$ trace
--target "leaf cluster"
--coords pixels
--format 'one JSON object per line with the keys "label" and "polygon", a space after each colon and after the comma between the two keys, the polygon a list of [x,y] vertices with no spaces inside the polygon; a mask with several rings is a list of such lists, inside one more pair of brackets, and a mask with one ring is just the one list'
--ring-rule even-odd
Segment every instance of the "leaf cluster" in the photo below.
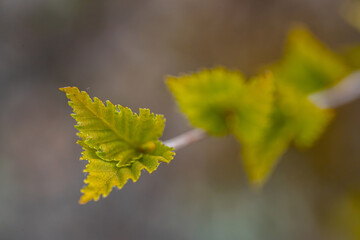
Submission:
{"label": "leaf cluster", "polygon": [[[287,39],[284,56],[280,61],[266,67],[265,73],[248,79],[239,71],[231,71],[221,67],[178,76],[167,77],[167,84],[178,105],[193,127],[204,129],[209,135],[218,136],[233,135],[241,145],[241,157],[250,182],[256,186],[261,186],[270,175],[280,158],[291,144],[301,148],[310,147],[319,138],[334,116],[332,109],[321,109],[309,100],[310,95],[335,85],[354,69],[360,67],[358,59],[360,50],[357,46],[350,48],[341,55],[332,52],[303,27],[292,29]],[[88,173],[79,203],[85,203],[91,200],[97,201],[101,195],[106,198],[114,186],[122,188],[129,179],[137,181],[143,168],[150,173],[157,169],[160,162],[169,162],[173,159],[174,149],[164,145],[159,139],[163,133],[165,121],[163,115],[155,115],[147,109],[140,109],[138,114],[134,113],[128,108],[107,101],[105,106],[98,98],[91,99],[86,92],[81,92],[74,86],[60,89],[65,93],[74,112],[72,116],[77,121],[78,136],[82,139],[77,142],[84,148],[81,159],[89,162],[84,171]]]}
{"label": "leaf cluster", "polygon": [[321,109],[312,103],[307,97],[311,94],[326,89],[336,84],[352,70],[345,60],[330,50],[314,37],[304,27],[299,27],[292,30],[288,37],[283,58],[278,62],[267,67],[270,73],[265,74],[246,80],[240,72],[227,70],[221,67],[196,73],[174,77],[168,77],[167,83],[179,106],[188,119],[192,126],[204,129],[208,134],[216,136],[231,134],[241,143],[241,155],[250,182],[260,187],[268,177],[281,156],[292,143],[301,148],[311,146],[320,136],[333,117],[333,111],[328,109]]}

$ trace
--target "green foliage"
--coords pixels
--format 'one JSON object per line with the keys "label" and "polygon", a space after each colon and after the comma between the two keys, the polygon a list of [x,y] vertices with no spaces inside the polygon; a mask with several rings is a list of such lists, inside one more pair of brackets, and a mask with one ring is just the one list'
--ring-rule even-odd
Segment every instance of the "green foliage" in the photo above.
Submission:
{"label": "green foliage", "polygon": [[220,136],[228,134],[230,130],[227,122],[238,108],[238,99],[244,92],[245,79],[240,72],[232,72],[228,71],[223,68],[218,68],[213,70],[205,70],[201,72],[190,75],[186,75],[178,77],[169,77],[167,83],[177,102],[181,109],[186,115],[193,126],[202,128],[211,135]]}
{"label": "green foliage", "polygon": [[[360,68],[359,47],[352,47],[340,57],[327,48],[304,28],[298,27],[291,31],[288,37],[283,59],[268,67],[271,71],[248,80],[238,71],[230,71],[220,67],[177,77],[168,77],[167,84],[182,111],[186,116],[193,127],[204,129],[209,134],[215,136],[233,135],[241,144],[241,155],[249,180],[253,185],[261,186],[269,176],[280,158],[292,143],[301,148],[310,147],[320,136],[334,115],[331,109],[320,109],[309,100],[309,95],[335,85],[355,68]],[[151,114],[148,109],[140,109],[139,115],[135,114],[128,108],[113,104],[108,101],[106,106],[96,97],[93,102],[88,95],[74,87],[61,88],[70,100],[69,104],[74,110],[73,116],[77,122],[78,135],[83,139],[78,143],[85,149],[81,158],[90,161],[85,170],[89,174],[85,181],[88,185],[82,190],[83,194],[80,202],[85,203],[91,200],[98,200],[101,195],[107,196],[114,185],[121,189],[128,180],[138,181],[141,170],[145,169],[150,173],[156,169],[160,162],[170,162],[174,154],[173,149],[166,146],[158,140],[162,135],[165,121],[163,116]]]}
{"label": "green foliage", "polygon": [[195,127],[203,128],[207,133],[216,136],[220,136],[233,133],[240,139],[254,139],[258,138],[265,126],[267,116],[271,109],[272,101],[273,80],[270,75],[256,78],[251,81],[246,81],[240,72],[227,70],[221,67],[210,70],[206,70],[189,75],[185,75],[178,77],[169,77],[167,83],[178,104],[187,117],[191,124]]}
{"label": "green foliage", "polygon": [[295,28],[289,34],[283,59],[270,67],[273,73],[273,77],[270,73],[246,81],[240,72],[230,71],[221,68],[217,68],[179,77],[169,77],[167,83],[182,111],[194,127],[203,128],[207,133],[217,136],[233,134],[242,145],[241,154],[250,183],[261,186],[268,177],[281,156],[292,143],[299,147],[309,147],[317,140],[333,117],[333,111],[320,109],[308,100],[308,95],[317,91],[323,90],[337,83],[350,72],[351,68],[345,63],[343,59],[328,49],[304,28]]}
{"label": "green foliage", "polygon": [[158,139],[162,136],[165,120],[162,115],[155,115],[147,109],[139,109],[139,115],[135,114],[128,108],[123,107],[119,105],[114,105],[109,101],[106,102],[106,106],[96,97],[93,102],[86,92],[81,92],[75,87],[68,87],[59,89],[65,93],[74,112],[72,116],[77,122],[76,127],[79,131],[78,135],[82,140],[78,142],[84,149],[82,158],[90,161],[85,170],[89,173],[85,183],[89,184],[82,189],[83,195],[80,200],[80,203],[85,203],[91,200],[98,200],[101,194],[106,197],[115,185],[120,189],[130,179],[137,181],[140,175],[141,170],[144,169],[151,173],[156,169],[160,161],[169,163],[172,159],[174,154],[170,148],[162,144]]}
{"label": "green foliage", "polygon": [[269,117],[269,123],[264,131],[261,139],[253,144],[246,142],[242,142],[242,156],[245,168],[251,183],[255,185],[261,186],[269,176],[280,157],[287,149],[292,142],[301,147],[310,147],[321,134],[330,121],[333,115],[331,110],[322,110],[313,105],[308,99],[300,94],[293,91],[289,88],[277,88],[276,93],[277,97],[274,103],[273,110]]}
{"label": "green foliage", "polygon": [[276,80],[279,84],[291,86],[301,93],[308,94],[328,88],[339,82],[342,78],[349,74],[351,70],[343,60],[343,59],[334,53],[326,47],[312,35],[309,31],[302,27],[295,28],[289,33],[283,58],[280,62],[270,67],[271,70],[274,74]]}
{"label": "green foliage", "polygon": [[303,147],[310,146],[320,135],[332,117],[331,110],[322,110],[313,105],[304,94],[287,85],[277,82],[270,73],[245,81],[240,72],[232,72],[219,67],[211,70],[205,70],[198,73],[176,77],[169,77],[167,83],[180,107],[194,127],[200,127],[212,135],[218,135],[233,134],[242,145],[242,157],[250,182],[257,185],[262,185],[269,175],[280,157],[286,150],[293,140],[297,146]]}
{"label": "green foliage", "polygon": [[238,104],[237,110],[232,118],[230,119],[229,124],[231,127],[231,133],[241,142],[250,144],[258,142],[262,137],[264,132],[268,126],[269,115],[273,110],[273,104],[275,97],[274,93],[275,87],[273,76],[270,72],[253,78],[246,82],[242,95],[242,97],[235,100]]}
{"label": "green foliage", "polygon": [[320,109],[308,100],[308,95],[317,91],[323,90],[337,83],[350,72],[351,67],[346,64],[342,58],[329,50],[308,31],[305,28],[299,27],[292,30],[288,37],[283,59],[270,67],[273,73],[276,84],[275,99],[272,113],[269,118],[269,122],[268,126],[263,133],[262,139],[254,144],[243,142],[242,153],[243,160],[250,182],[261,186],[269,176],[280,157],[293,141],[297,147],[309,147],[319,138],[334,115],[332,111]]}
{"label": "green foliage", "polygon": [[[210,70],[206,70],[189,75],[185,75],[178,77],[169,77],[167,83],[181,109],[186,115],[193,126],[202,128],[210,134],[215,136],[219,135],[232,134],[241,142],[246,149],[252,149],[261,143],[264,138],[264,133],[269,127],[269,123],[270,115],[273,110],[274,92],[275,89],[274,80],[270,73],[247,81],[243,78],[242,73],[229,71],[223,68],[217,68]],[[249,159],[253,160],[247,150],[244,156],[244,162]]]}

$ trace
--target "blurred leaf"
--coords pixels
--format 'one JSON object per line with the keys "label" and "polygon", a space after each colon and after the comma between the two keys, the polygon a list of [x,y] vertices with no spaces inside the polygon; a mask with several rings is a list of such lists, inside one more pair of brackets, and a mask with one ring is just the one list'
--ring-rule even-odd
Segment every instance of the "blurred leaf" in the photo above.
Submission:
{"label": "blurred leaf", "polygon": [[[151,172],[156,169],[159,161],[169,162],[172,158],[173,154],[172,149],[161,144],[157,139],[162,136],[165,120],[162,115],[155,115],[147,109],[139,109],[139,115],[135,114],[128,108],[123,107],[119,105],[114,105],[108,101],[106,106],[96,97],[93,102],[86,92],[80,92],[78,88],[74,87],[68,87],[59,89],[65,92],[67,97],[70,99],[69,104],[73,109],[74,113],[72,117],[76,120],[78,125],[74,126],[79,130],[78,136],[82,138],[81,144],[84,149],[83,159],[89,158],[90,163],[85,171],[91,172],[85,182],[90,185],[82,190],[84,194],[80,202],[85,203],[91,199],[98,200],[100,194],[107,196],[113,186],[118,186],[120,189],[130,177],[134,182],[139,178],[140,170],[144,168]],[[129,168],[133,170],[133,175],[125,174],[126,170],[120,170],[123,168]],[[143,164],[150,161],[150,165]],[[99,165],[99,169],[95,168]],[[105,171],[100,169],[108,169]]]}
{"label": "blurred leaf", "polygon": [[328,49],[312,35],[309,31],[302,27],[299,27],[292,30],[288,37],[284,56],[282,60],[270,67],[274,74],[276,85],[276,98],[273,110],[268,127],[264,132],[261,140],[253,144],[245,142],[243,143],[242,154],[246,170],[251,183],[258,185],[262,185],[272,171],[278,160],[293,141],[297,147],[310,147],[322,133],[333,117],[333,112],[330,110],[322,110],[309,101],[307,97],[311,93],[323,90],[332,86],[339,82],[342,78],[349,74],[351,69],[342,58],[336,55]]}
{"label": "blurred leaf", "polygon": [[195,127],[203,128],[207,132],[210,134],[219,136],[228,134],[230,130],[228,125],[228,121],[238,109],[240,99],[241,99],[244,92],[245,84],[245,80],[243,76],[240,72],[232,72],[222,68],[215,68],[217,69],[205,70],[189,75],[184,75],[177,77],[169,77],[167,81],[167,85],[174,96],[181,110],[187,117],[191,124]]}
{"label": "blurred leaf", "polygon": [[238,104],[237,109],[229,123],[231,127],[231,131],[240,142],[245,143],[245,142],[249,143],[258,142],[266,128],[268,127],[270,114],[273,110],[274,93],[275,87],[273,76],[270,72],[253,78],[248,81],[244,87],[242,98],[238,100]]}
{"label": "blurred leaf", "polygon": [[[275,86],[273,75],[269,73],[265,75],[254,78],[246,82],[240,73],[228,71],[222,68],[217,68],[185,76],[175,77],[170,77],[167,82],[179,105],[193,126],[205,129],[209,134],[218,135],[233,134],[242,145],[242,157],[250,182],[255,185],[262,185],[268,177],[281,156],[292,142],[301,147],[309,147],[319,137],[331,119],[333,113],[329,110],[321,110],[311,103],[303,93],[296,90],[293,85],[285,84],[281,80],[275,79],[277,83]],[[301,71],[308,71],[308,68],[300,68]],[[304,72],[303,76],[308,75]]]}
{"label": "blurred leaf", "polygon": [[267,123],[267,118],[272,106],[272,97],[273,81],[271,76],[257,78],[247,83],[240,72],[229,71],[223,68],[216,68],[209,70],[204,70],[200,72],[189,75],[185,75],[178,77],[169,77],[167,83],[183,113],[186,115],[190,122],[195,127],[202,128],[211,135],[220,136],[233,133],[240,139],[247,140],[257,138]]}
{"label": "blurred leaf", "polygon": [[313,105],[307,98],[289,88],[282,87],[277,89],[276,94],[277,97],[274,106],[274,110],[271,115],[270,119],[270,123],[264,131],[261,140],[252,144],[243,142],[242,153],[245,168],[251,183],[256,186],[262,186],[271,173],[274,167],[293,140],[298,147],[310,147],[314,142],[323,132],[325,128],[331,120],[333,115],[331,110],[322,110]]}
{"label": "blurred leaf", "polygon": [[308,94],[318,91],[320,91],[332,86],[337,83],[348,74],[349,74],[351,70],[342,59],[327,48],[319,41],[305,28],[301,27],[295,28],[289,33],[283,59],[278,63],[270,67],[273,72],[276,80],[280,85],[287,85],[292,87],[301,93]]}

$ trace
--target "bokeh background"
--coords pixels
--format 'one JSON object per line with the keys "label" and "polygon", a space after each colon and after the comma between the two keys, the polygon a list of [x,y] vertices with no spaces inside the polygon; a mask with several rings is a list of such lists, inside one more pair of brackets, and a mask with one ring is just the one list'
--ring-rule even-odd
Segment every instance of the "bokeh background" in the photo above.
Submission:
{"label": "bokeh background", "polygon": [[337,116],[325,133],[311,150],[301,151],[291,148],[285,155],[262,191],[254,191],[249,188],[238,154],[239,146],[233,138],[208,138],[179,151],[170,165],[164,164],[151,175],[144,173],[137,183],[129,183],[120,191],[114,191],[105,199],[82,206],[77,203],[83,183],[85,163],[78,161],[81,149],[76,143],[76,132],[64,94],[58,91],[59,87],[74,85],[94,96],[136,109],[146,107],[157,113],[165,114],[167,121],[164,140],[190,129],[186,120],[179,111],[164,83],[165,76],[221,65],[233,69],[240,69],[248,76],[255,74],[262,66],[281,58],[286,33],[294,23],[304,23],[320,39],[333,49],[340,49],[346,45],[360,42],[360,34],[341,18],[340,11],[345,1],[335,0],[161,0],[143,1],[121,0],[0,0],[0,239],[54,239],[129,239],[238,239],[251,240],[314,239],[327,240],[360,239],[360,101],[358,100],[337,109]]}

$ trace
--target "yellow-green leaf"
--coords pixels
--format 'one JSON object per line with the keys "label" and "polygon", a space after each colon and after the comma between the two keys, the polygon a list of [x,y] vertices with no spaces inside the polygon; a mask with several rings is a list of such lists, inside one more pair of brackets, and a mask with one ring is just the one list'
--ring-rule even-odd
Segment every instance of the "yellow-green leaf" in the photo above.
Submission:
{"label": "yellow-green leaf", "polygon": [[[68,98],[70,99],[69,104],[73,109],[74,113],[72,115],[77,122],[76,128],[79,130],[78,136],[82,139],[81,144],[85,151],[82,158],[90,161],[86,171],[91,172],[86,181],[89,185],[82,190],[84,197],[82,197],[81,204],[93,199],[97,200],[100,194],[107,195],[113,186],[120,188],[124,185],[129,178],[136,182],[140,174],[140,171],[131,176],[123,169],[146,169],[151,173],[157,166],[159,161],[163,161],[167,162],[171,160],[173,155],[172,148],[168,148],[157,140],[162,136],[165,120],[162,115],[155,115],[147,109],[139,109],[139,115],[135,114],[128,108],[118,105],[114,105],[109,101],[106,102],[106,106],[97,98],[91,99],[86,92],[80,92],[78,88],[74,87],[67,87],[59,89],[65,92]],[[150,165],[144,165],[143,162],[149,162],[150,157],[152,160]],[[141,162],[145,167],[139,168]],[[107,169],[108,173],[100,169]],[[96,166],[100,168],[96,172]]]}
{"label": "yellow-green leaf", "polygon": [[257,138],[262,129],[266,125],[267,117],[271,108],[272,100],[273,81],[271,75],[256,78],[250,81],[246,81],[242,74],[237,71],[230,71],[220,67],[214,69],[204,70],[197,73],[175,77],[169,77],[167,83],[183,113],[187,116],[191,124],[195,127],[201,128],[211,135],[220,136],[233,133],[240,139],[252,139]]}
{"label": "yellow-green leaf", "polygon": [[126,166],[120,167],[117,166],[116,162],[112,161],[106,161],[102,159],[97,155],[95,150],[89,147],[83,142],[78,143],[83,146],[84,151],[81,158],[83,160],[88,160],[89,162],[84,170],[88,175],[84,181],[87,185],[81,191],[83,194],[78,203],[84,204],[91,200],[97,201],[101,196],[106,197],[116,185],[120,190],[130,178],[134,183],[139,179],[142,169],[146,169],[150,173],[151,173],[158,168],[160,162],[164,162],[169,163],[173,157],[172,149],[166,146],[159,141],[156,141],[155,151],[150,154],[145,154],[139,159]]}
{"label": "yellow-green leaf", "polygon": [[[282,155],[293,141],[297,146],[304,147],[311,146],[321,134],[332,118],[332,112],[328,110],[321,110],[310,102],[307,98],[306,86],[302,89],[297,84],[309,84],[308,79],[301,81],[297,79],[287,82],[280,77],[275,79],[271,73],[256,77],[246,81],[239,72],[232,72],[222,68],[209,69],[198,73],[169,78],[167,83],[182,111],[187,117],[193,126],[202,128],[212,135],[218,135],[233,134],[242,145],[241,154],[247,174],[251,183],[257,185],[262,185],[268,177]],[[312,90],[320,89],[314,86],[326,87],[323,83],[327,73],[319,78],[311,73],[313,66],[300,66],[298,70],[302,77],[311,76],[315,83],[311,85]],[[328,83],[334,81],[327,79]],[[329,65],[333,64],[331,60]]]}
{"label": "yellow-green leaf", "polygon": [[253,78],[246,82],[242,96],[237,101],[237,107],[232,119],[227,123],[231,125],[231,131],[241,143],[253,143],[259,141],[263,134],[264,130],[268,127],[270,115],[273,110],[274,93],[275,87],[273,76],[270,72]]}
{"label": "yellow-green leaf", "polygon": [[277,88],[276,95],[277,96],[268,126],[264,131],[260,141],[254,142],[243,142],[241,152],[245,168],[250,182],[256,186],[261,186],[267,180],[280,158],[293,141],[298,147],[309,147],[319,138],[332,118],[333,114],[332,110],[324,110],[320,109],[311,103],[306,97],[290,88],[282,86]]}
{"label": "yellow-green leaf", "polygon": [[288,36],[284,55],[281,61],[271,67],[276,80],[279,84],[291,86],[301,93],[308,94],[325,89],[337,83],[348,74],[349,74],[351,70],[347,65],[342,58],[334,53],[313,36],[305,27],[297,27],[290,32]]}

